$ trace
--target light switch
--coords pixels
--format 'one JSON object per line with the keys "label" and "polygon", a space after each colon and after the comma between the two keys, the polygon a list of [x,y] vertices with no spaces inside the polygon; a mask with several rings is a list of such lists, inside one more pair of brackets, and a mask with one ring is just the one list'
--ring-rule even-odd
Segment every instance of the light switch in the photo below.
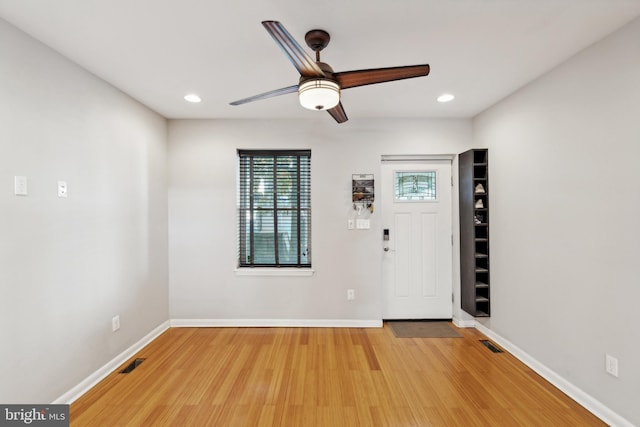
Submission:
{"label": "light switch", "polygon": [[28,194],[27,176],[15,176],[14,179],[14,191],[15,195],[23,196],[27,196]]}
{"label": "light switch", "polygon": [[61,198],[67,198],[67,183],[64,181],[58,181],[58,197]]}
{"label": "light switch", "polygon": [[356,222],[356,228],[359,229],[369,229],[370,227],[370,220],[368,219],[357,219]]}

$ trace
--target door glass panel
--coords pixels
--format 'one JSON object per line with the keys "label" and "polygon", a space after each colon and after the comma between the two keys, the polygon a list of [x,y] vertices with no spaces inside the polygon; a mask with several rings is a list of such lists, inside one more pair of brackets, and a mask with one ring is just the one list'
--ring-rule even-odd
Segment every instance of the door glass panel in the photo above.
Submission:
{"label": "door glass panel", "polygon": [[394,201],[437,201],[436,187],[436,171],[422,171],[418,172],[412,171],[394,171]]}

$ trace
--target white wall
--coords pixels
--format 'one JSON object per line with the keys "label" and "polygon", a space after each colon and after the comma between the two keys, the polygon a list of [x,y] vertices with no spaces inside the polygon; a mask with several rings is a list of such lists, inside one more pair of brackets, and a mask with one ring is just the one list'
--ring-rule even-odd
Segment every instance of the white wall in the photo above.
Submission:
{"label": "white wall", "polygon": [[[237,120],[178,120],[169,122],[169,160],[170,302],[172,319],[237,319],[328,321],[351,323],[355,321],[379,321],[381,317],[381,285],[382,235],[379,209],[371,217],[371,230],[347,230],[347,220],[352,212],[351,193],[351,175],[355,173],[372,173],[379,179],[380,159],[382,154],[435,154],[458,153],[469,148],[471,143],[471,120],[353,120],[338,126],[327,114],[308,120],[275,121]],[[240,277],[235,274],[237,238],[236,227],[236,151],[240,148],[311,148],[312,155],[312,261],[315,274],[310,277]],[[356,301],[346,301],[346,288],[355,288]],[[454,288],[459,290],[459,272],[456,268]],[[381,188],[377,180],[376,192]],[[457,221],[453,229],[457,235]]]}
{"label": "white wall", "polygon": [[[166,120],[142,106],[0,19],[0,403],[48,403],[59,397],[168,318],[166,154]],[[14,196],[13,185],[15,175],[28,176],[29,196]],[[68,199],[57,198],[57,180],[68,182]],[[120,314],[122,328],[117,333],[111,333],[111,317]]]}
{"label": "white wall", "polygon": [[[640,21],[636,20],[618,32],[594,45],[474,119],[474,145],[490,148],[492,285],[492,317],[485,322],[490,329],[507,339],[569,381],[636,425],[640,425],[640,333],[636,324],[640,294],[639,264],[640,256],[640,77]],[[605,352],[619,358],[620,377],[615,378],[604,373]]]}

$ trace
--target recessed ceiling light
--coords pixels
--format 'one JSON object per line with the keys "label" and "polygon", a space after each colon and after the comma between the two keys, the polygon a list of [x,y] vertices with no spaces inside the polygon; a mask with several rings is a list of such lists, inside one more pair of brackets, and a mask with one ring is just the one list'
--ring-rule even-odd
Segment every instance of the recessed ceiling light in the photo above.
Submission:
{"label": "recessed ceiling light", "polygon": [[455,97],[454,95],[450,94],[441,94],[437,99],[438,102],[444,103],[452,101]]}
{"label": "recessed ceiling light", "polygon": [[193,103],[197,103],[201,102],[201,97],[196,94],[188,94],[183,98],[187,101]]}

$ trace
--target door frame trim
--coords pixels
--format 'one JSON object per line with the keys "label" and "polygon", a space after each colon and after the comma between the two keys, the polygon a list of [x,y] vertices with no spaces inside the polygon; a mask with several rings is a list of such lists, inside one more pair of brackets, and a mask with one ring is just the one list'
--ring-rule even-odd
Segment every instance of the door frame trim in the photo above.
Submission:
{"label": "door frame trim", "polygon": [[442,160],[451,161],[451,162],[456,158],[457,154],[416,154],[400,155],[393,154],[389,155],[381,155],[381,163],[392,162],[425,162]]}

